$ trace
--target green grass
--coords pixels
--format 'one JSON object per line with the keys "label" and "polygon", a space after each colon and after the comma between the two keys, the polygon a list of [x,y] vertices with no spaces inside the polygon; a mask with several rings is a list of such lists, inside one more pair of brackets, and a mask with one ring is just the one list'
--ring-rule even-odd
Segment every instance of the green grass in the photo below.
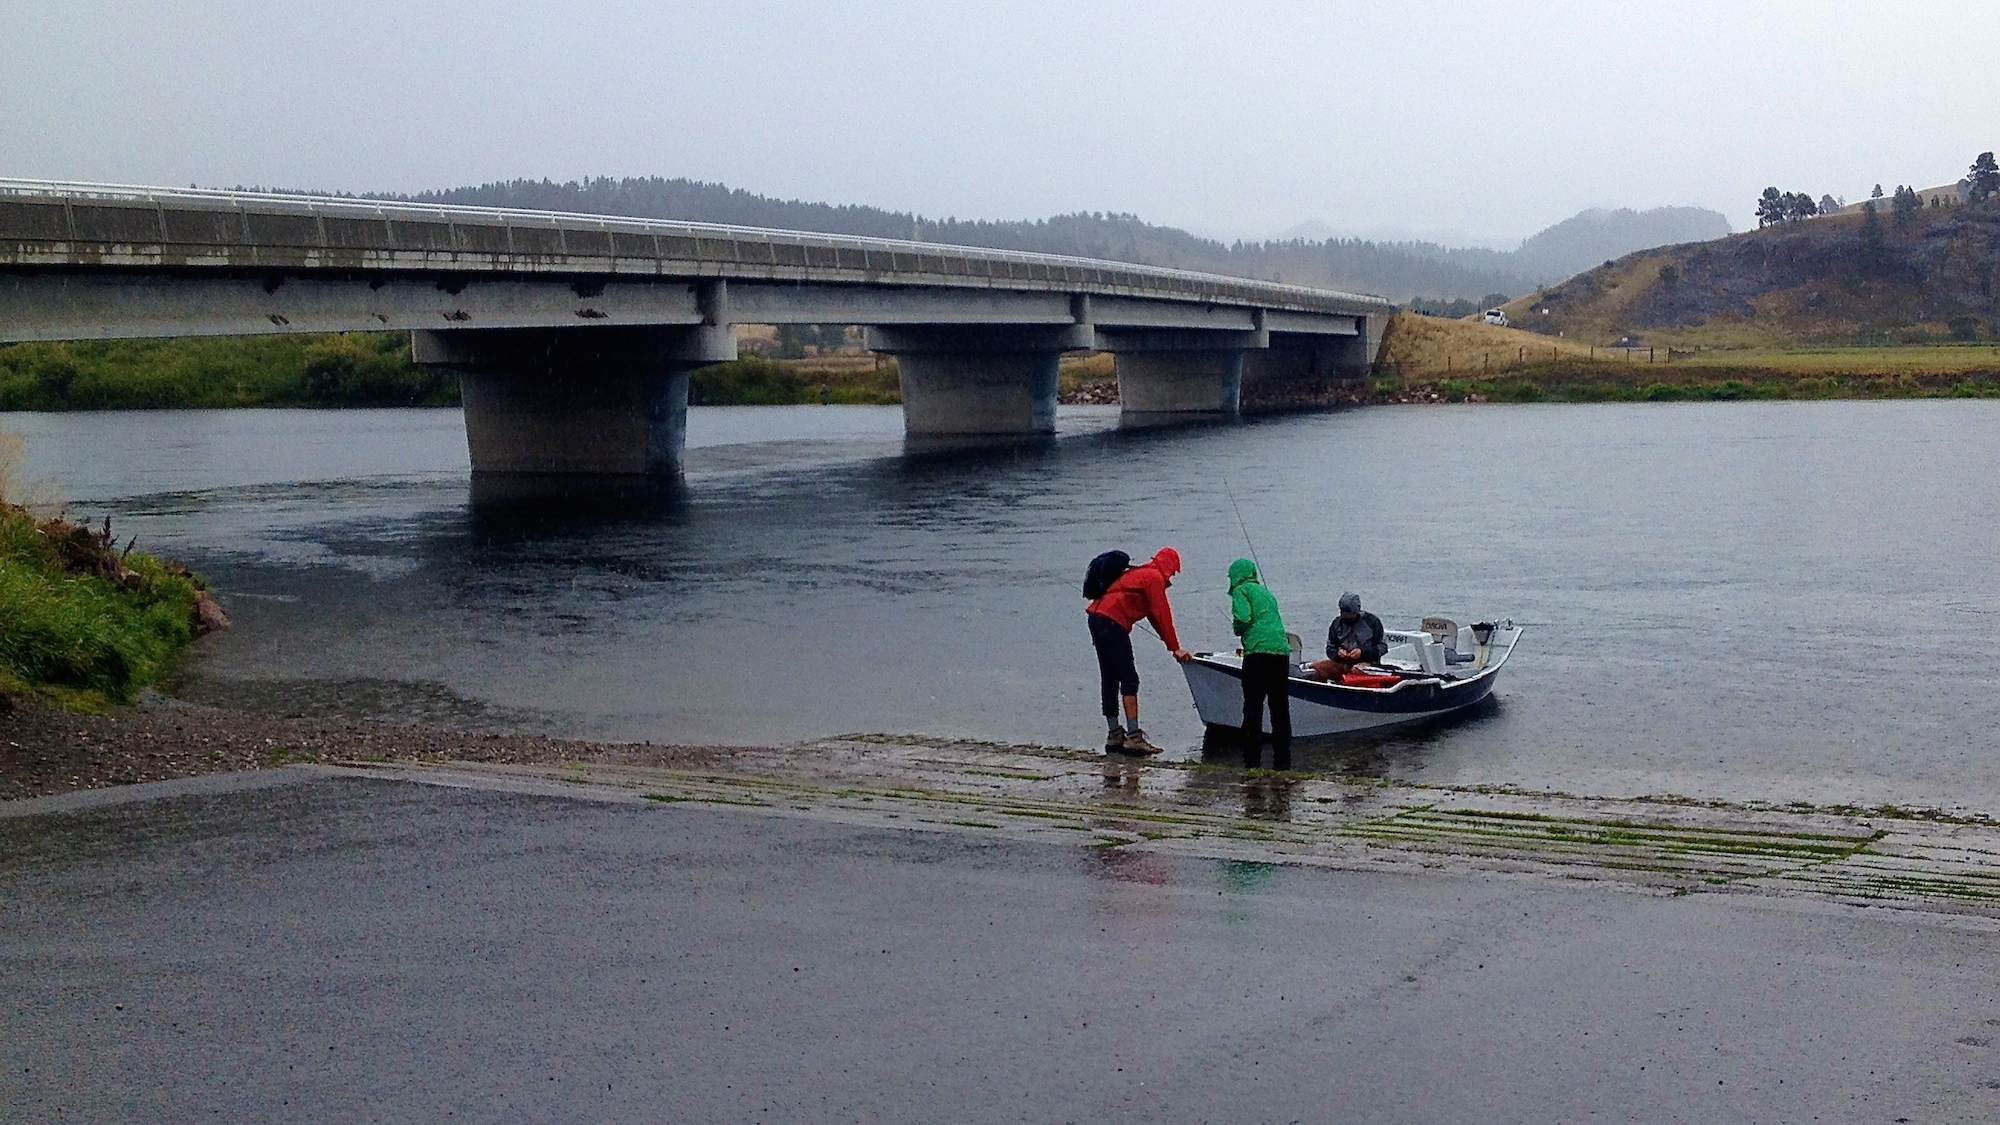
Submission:
{"label": "green grass", "polygon": [[1877,346],[1830,346],[1775,349],[1723,349],[1706,351],[1674,360],[1674,367],[1752,367],[1769,371],[1810,375],[1931,376],[2000,371],[2000,347],[1990,343],[1936,343]]}
{"label": "green grass", "polygon": [[164,661],[192,639],[198,579],[136,550],[109,564],[117,577],[104,573],[105,560],[118,558],[96,546],[90,530],[58,521],[37,522],[27,511],[10,505],[0,509],[0,690],[42,690],[61,704],[87,707],[93,702],[126,700],[158,673]]}
{"label": "green grass", "polygon": [[[0,411],[307,406],[449,406],[459,404],[458,378],[453,373],[414,365],[406,333],[351,333],[0,344]],[[689,398],[697,405],[895,404],[901,401],[896,366],[852,370],[817,370],[750,355],[693,372]]]}
{"label": "green grass", "polygon": [[876,369],[846,370],[810,370],[769,358],[747,356],[738,360],[699,369],[690,375],[689,401],[695,405],[749,405],[842,404],[889,405],[901,402],[898,371],[892,363]]}
{"label": "green grass", "polygon": [[340,335],[311,334],[12,344],[0,346],[0,411],[297,406],[387,406],[454,405],[459,401],[456,376],[412,364],[408,336],[403,333],[357,333]]}
{"label": "green grass", "polygon": [[[1572,361],[1516,367],[1489,377],[1432,380],[1416,385],[1455,399],[1477,397],[1498,402],[1660,402],[1806,399],[1883,399],[2000,397],[2000,361],[1985,366],[1912,362],[1899,368],[1885,365],[1871,369],[1857,360],[1847,367],[1814,365],[1810,360],[1765,365],[1766,356],[1678,360],[1674,364]],[[1386,397],[1403,388],[1393,380],[1376,385],[1377,394]]]}

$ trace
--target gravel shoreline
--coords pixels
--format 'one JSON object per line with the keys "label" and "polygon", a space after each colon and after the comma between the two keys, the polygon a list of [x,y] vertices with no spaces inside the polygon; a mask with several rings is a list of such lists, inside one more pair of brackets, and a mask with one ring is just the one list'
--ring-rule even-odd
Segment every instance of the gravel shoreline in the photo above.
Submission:
{"label": "gravel shoreline", "polygon": [[0,718],[0,801],[118,785],[310,762],[420,760],[450,760],[514,764],[542,764],[572,761],[681,766],[719,765],[744,752],[742,748],[594,742],[527,735],[460,731],[436,726],[400,725],[343,718],[280,717],[162,698],[116,708],[103,715],[72,714],[33,699],[14,698]]}

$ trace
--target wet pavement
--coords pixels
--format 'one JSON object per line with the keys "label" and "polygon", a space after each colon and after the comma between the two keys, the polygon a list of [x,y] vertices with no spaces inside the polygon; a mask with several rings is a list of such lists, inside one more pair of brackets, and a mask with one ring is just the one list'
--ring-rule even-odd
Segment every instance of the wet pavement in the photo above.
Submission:
{"label": "wet pavement", "polygon": [[960,1121],[1759,1122],[1972,1122],[2000,1117],[2000,1015],[1991,920],[1794,898],[1693,894],[1467,870],[1361,870],[1176,854],[1144,835],[1038,840],[971,824],[909,828],[849,822],[770,799],[743,801],[511,775],[460,773],[430,784],[293,769],[0,807],[0,1120]]}

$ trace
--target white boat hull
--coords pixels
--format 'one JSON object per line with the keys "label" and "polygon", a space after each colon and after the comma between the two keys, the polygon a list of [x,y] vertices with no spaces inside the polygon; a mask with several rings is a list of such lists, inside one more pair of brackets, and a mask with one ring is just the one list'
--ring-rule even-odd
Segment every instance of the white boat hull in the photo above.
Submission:
{"label": "white boat hull", "polygon": [[[1443,678],[1414,672],[1391,688],[1365,688],[1320,682],[1295,676],[1286,682],[1294,737],[1309,737],[1365,731],[1435,719],[1477,704],[1489,696],[1521,630],[1509,628],[1495,635],[1483,666],[1462,668]],[[1232,654],[1201,653],[1182,666],[1198,713],[1207,726],[1240,729],[1243,716],[1241,658]],[[1262,729],[1270,731],[1268,707]]]}

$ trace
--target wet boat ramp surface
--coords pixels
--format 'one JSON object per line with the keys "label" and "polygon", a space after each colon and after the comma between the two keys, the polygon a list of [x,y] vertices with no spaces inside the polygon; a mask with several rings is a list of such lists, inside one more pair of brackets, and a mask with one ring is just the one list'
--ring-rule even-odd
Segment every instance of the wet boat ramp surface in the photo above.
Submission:
{"label": "wet boat ramp surface", "polygon": [[[299,767],[17,802],[0,809],[0,1117],[10,1120],[271,1119],[1097,1121],[1986,1121],[2000,1114],[2000,1005],[1981,875],[1987,826],[1817,810],[1777,811],[1375,786],[1099,760],[1044,748],[904,740],[860,740],[740,760],[727,771],[393,764],[361,769]],[[1785,878],[1917,846],[1933,847],[1898,882],[1812,885]],[[1926,895],[1923,881],[1950,870],[1961,891]]]}

